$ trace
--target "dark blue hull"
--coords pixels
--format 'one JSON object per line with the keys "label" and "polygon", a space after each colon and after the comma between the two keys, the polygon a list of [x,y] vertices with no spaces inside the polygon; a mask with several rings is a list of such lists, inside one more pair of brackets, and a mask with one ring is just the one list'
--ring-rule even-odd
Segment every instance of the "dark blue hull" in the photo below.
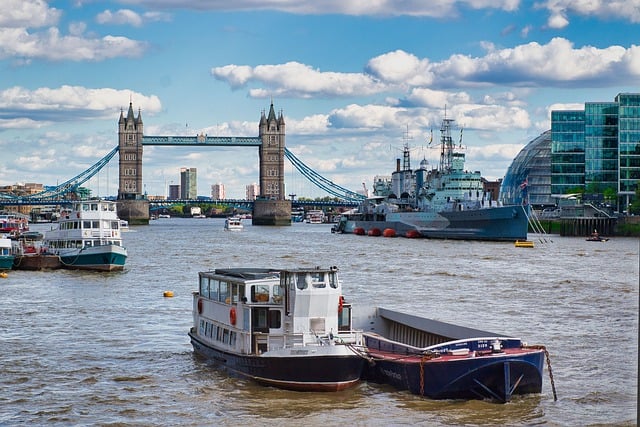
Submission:
{"label": "dark blue hull", "polygon": [[492,208],[445,212],[398,212],[387,214],[385,219],[377,218],[373,215],[352,214],[337,225],[335,231],[346,233],[355,233],[357,228],[361,228],[365,234],[376,227],[380,232],[388,228],[394,230],[397,235],[405,236],[411,232],[417,232],[416,237],[443,239],[496,241],[505,241],[526,240],[528,231],[528,218],[524,207],[515,205]]}
{"label": "dark blue hull", "polygon": [[268,357],[258,355],[236,354],[220,350],[207,345],[200,340],[193,333],[188,333],[195,352],[235,373],[249,378],[262,384],[297,391],[339,391],[354,385],[360,380],[365,362],[363,358],[355,354],[349,355],[296,356]]}

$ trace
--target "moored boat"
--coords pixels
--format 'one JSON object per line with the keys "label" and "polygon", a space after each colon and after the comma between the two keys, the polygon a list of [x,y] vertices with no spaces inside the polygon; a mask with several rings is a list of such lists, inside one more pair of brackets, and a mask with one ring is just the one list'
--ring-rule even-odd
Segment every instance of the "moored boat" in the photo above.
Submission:
{"label": "moored boat", "polygon": [[0,235],[0,270],[8,270],[12,269],[14,260],[14,256],[11,251],[11,239],[4,235]]}
{"label": "moored boat", "polygon": [[44,235],[36,231],[29,231],[16,236],[12,237],[12,252],[14,256],[13,268],[17,270],[34,270],[57,269],[62,267],[59,256],[49,252],[48,248],[44,243]]}
{"label": "moored boat", "polygon": [[417,170],[412,170],[410,162],[410,147],[404,144],[402,167],[398,158],[396,168],[390,178],[376,177],[374,181],[374,196],[363,201],[355,212],[343,214],[333,231],[337,232],[359,234],[360,229],[371,235],[369,231],[375,229],[381,230],[392,229],[400,236],[451,239],[506,241],[526,240],[529,221],[527,207],[520,205],[504,205],[492,199],[491,194],[484,191],[481,173],[464,170],[465,156],[460,145],[453,144],[451,134],[452,119],[444,118],[441,130],[441,152],[439,168],[428,170],[428,162],[424,159]]}
{"label": "moored boat", "polygon": [[362,345],[362,333],[351,329],[351,305],[344,302],[337,267],[281,270],[252,268],[219,269],[199,273],[199,290],[193,294],[193,325],[189,333],[194,352],[235,373],[266,385],[298,391],[337,391],[355,385],[360,379],[365,360],[354,348]]}
{"label": "moored boat", "polygon": [[550,370],[547,350],[542,346],[528,346],[521,339],[451,324],[378,307],[375,312],[366,316],[364,336],[366,352],[372,362],[366,365],[363,378],[370,381],[392,385],[396,388],[431,399],[487,399],[503,403],[509,401],[513,395],[540,393],[542,388],[542,378],[545,355]]}
{"label": "moored boat", "polygon": [[239,231],[243,230],[244,227],[241,218],[237,216],[234,216],[230,217],[226,217],[224,225],[224,229],[230,231]]}
{"label": "moored boat", "polygon": [[120,224],[120,220],[117,215],[116,202],[96,199],[73,202],[71,210],[66,212],[58,221],[57,228],[46,232],[43,243],[48,248],[48,252],[59,256],[62,268],[105,271],[112,271],[123,270],[127,256],[127,250],[123,246]]}
{"label": "moored boat", "polygon": [[6,212],[2,211],[4,212],[0,212],[0,233],[4,233],[14,235],[20,234],[29,230],[28,216],[23,215],[18,213],[12,212]]}

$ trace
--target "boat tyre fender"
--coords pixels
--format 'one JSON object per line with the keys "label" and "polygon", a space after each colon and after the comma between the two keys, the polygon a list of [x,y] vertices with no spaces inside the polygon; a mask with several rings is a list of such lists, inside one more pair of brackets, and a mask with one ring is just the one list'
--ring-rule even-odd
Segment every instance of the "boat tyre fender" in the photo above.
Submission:
{"label": "boat tyre fender", "polygon": [[237,315],[235,307],[231,307],[229,314],[230,319],[230,323],[235,326],[237,319]]}
{"label": "boat tyre fender", "polygon": [[202,314],[202,310],[203,304],[202,299],[198,299],[197,304],[198,314]]}

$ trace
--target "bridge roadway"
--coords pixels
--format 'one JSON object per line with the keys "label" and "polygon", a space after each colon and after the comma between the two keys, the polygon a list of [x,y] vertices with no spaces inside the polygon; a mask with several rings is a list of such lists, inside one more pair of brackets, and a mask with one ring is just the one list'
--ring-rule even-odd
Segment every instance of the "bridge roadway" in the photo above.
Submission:
{"label": "bridge roadway", "polygon": [[[203,204],[208,204],[234,206],[249,209],[253,209],[253,201],[241,199],[218,199],[202,198],[200,199],[178,199],[156,200],[149,200],[149,204],[155,209],[162,206],[180,204],[190,205]],[[11,198],[0,197],[0,206],[11,206],[32,205],[36,206],[53,205],[67,205],[77,200],[57,199],[59,200],[30,198]],[[359,203],[347,201],[322,201],[296,200],[292,202],[292,206],[315,207],[356,207]],[[106,197],[105,199],[116,201],[116,197]]]}

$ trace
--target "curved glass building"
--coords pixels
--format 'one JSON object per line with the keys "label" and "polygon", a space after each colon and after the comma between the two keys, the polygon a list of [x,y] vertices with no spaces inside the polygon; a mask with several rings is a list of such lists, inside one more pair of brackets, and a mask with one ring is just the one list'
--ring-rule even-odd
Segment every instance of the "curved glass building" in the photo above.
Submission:
{"label": "curved glass building", "polygon": [[516,157],[508,169],[500,187],[500,199],[505,204],[522,204],[524,197],[528,197],[528,203],[536,209],[541,209],[555,205],[555,201],[551,196],[551,131],[549,130],[529,142]]}

